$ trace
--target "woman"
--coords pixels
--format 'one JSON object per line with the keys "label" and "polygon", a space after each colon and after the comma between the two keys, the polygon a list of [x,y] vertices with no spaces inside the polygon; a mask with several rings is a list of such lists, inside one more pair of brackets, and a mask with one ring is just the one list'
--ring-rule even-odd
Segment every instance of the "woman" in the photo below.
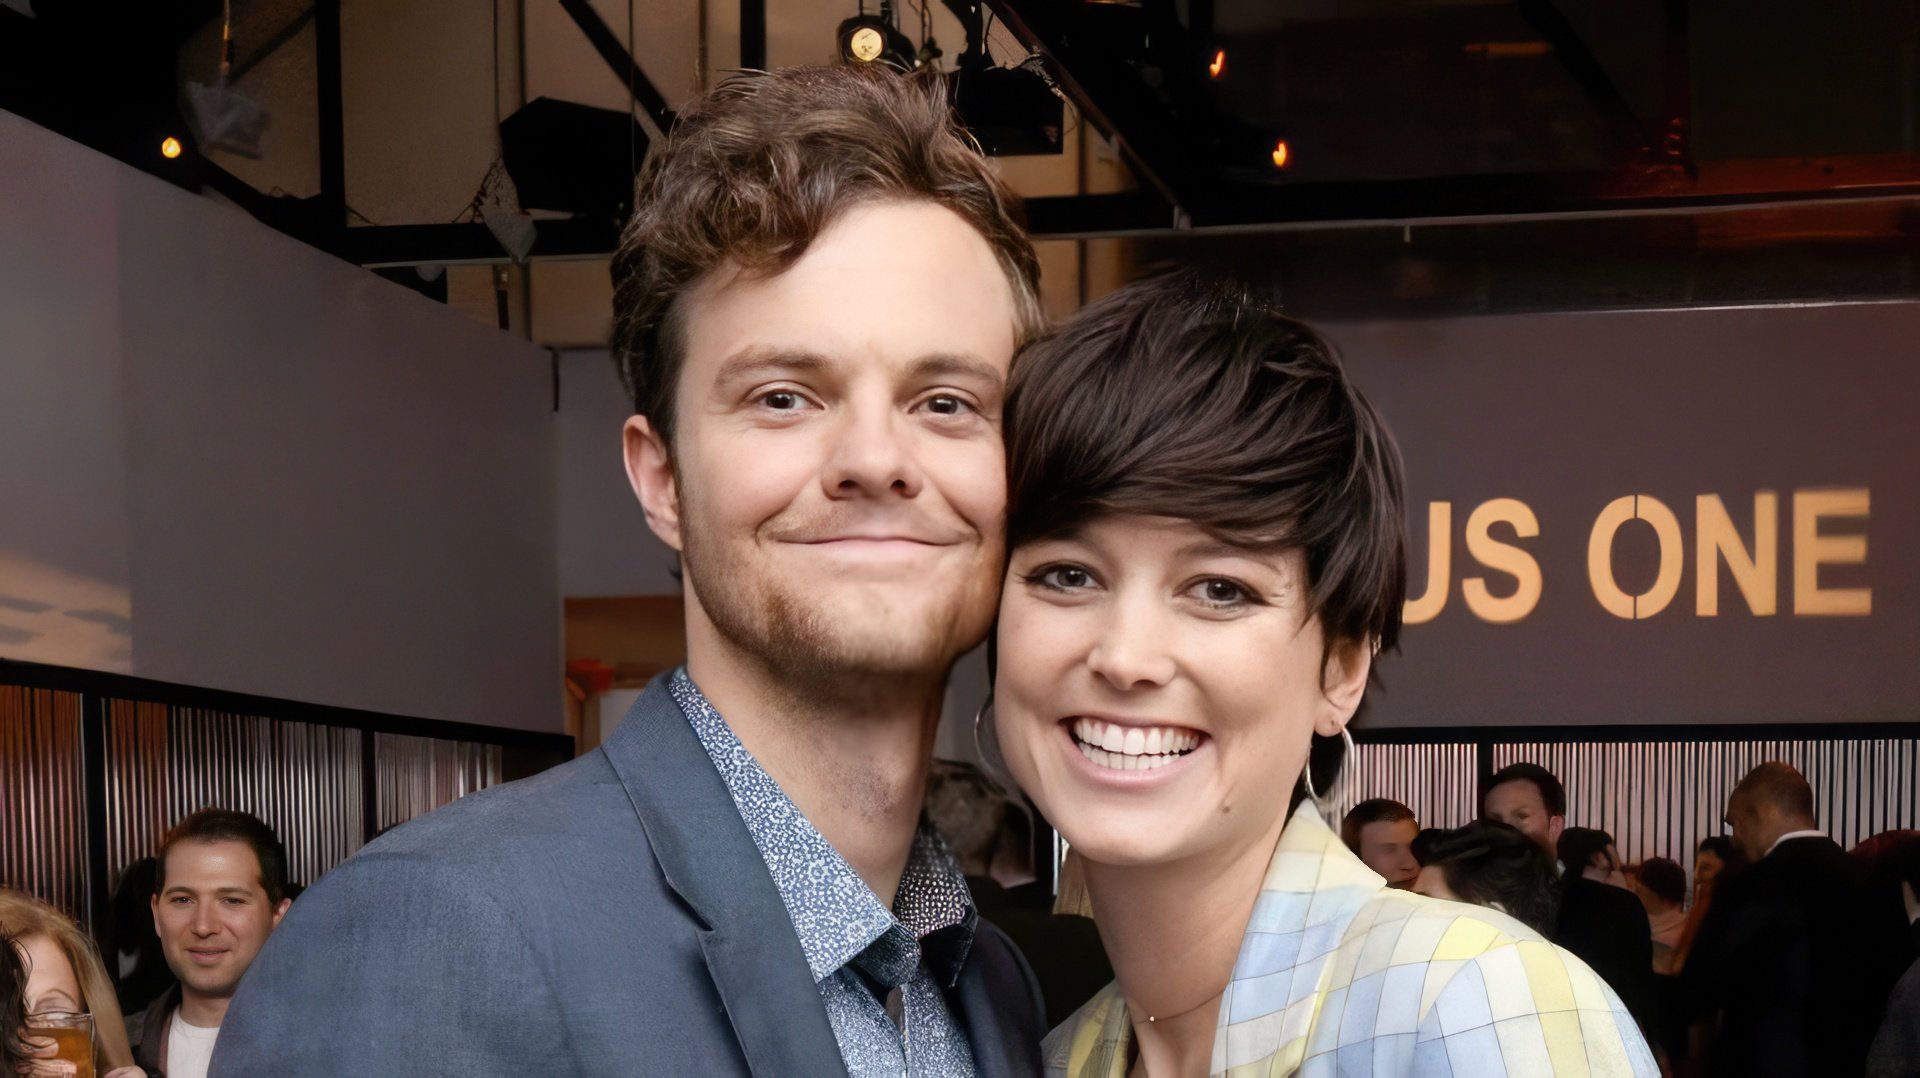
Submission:
{"label": "woman", "polygon": [[995,728],[1010,771],[1082,858],[1088,897],[1118,979],[1047,1039],[1049,1072],[1075,1077],[1315,1074],[1654,1074],[1653,1063],[1623,1006],[1588,969],[1507,915],[1387,888],[1322,821],[1305,770],[1315,734],[1334,745],[1359,704],[1378,650],[1394,645],[1405,588],[1400,466],[1385,429],[1311,329],[1256,305],[1237,289],[1183,274],[1133,285],[1096,304],[1018,360],[1005,414],[1009,462],[1009,560],[998,634]]}
{"label": "woman", "polygon": [[[135,1065],[113,987],[91,942],[69,918],[49,905],[17,891],[0,889],[0,933],[19,954],[27,972],[24,1000],[30,1030],[33,1015],[62,1012],[92,1015],[98,1068],[107,1078],[144,1078],[144,1072]],[[49,1076],[72,1072],[49,1058],[52,1046],[43,1041],[34,1046],[42,1058],[24,1073]]]}
{"label": "woman", "polygon": [[1676,976],[1683,970],[1700,927],[1710,909],[1715,888],[1722,877],[1745,867],[1745,857],[1727,836],[1711,836],[1699,842],[1694,863],[1693,899],[1672,954],[1671,969]]}
{"label": "woman", "polygon": [[11,945],[0,945],[0,1074],[13,1075],[24,1069],[31,1059],[33,1049],[20,1038],[26,1022],[27,1010],[25,1000],[27,978],[18,949]]}
{"label": "woman", "polygon": [[1481,906],[1509,915],[1544,937],[1553,930],[1557,914],[1559,884],[1553,859],[1533,841],[1506,823],[1482,819],[1453,830],[1427,829],[1416,840],[1415,849],[1422,866],[1412,889],[1423,895]]}

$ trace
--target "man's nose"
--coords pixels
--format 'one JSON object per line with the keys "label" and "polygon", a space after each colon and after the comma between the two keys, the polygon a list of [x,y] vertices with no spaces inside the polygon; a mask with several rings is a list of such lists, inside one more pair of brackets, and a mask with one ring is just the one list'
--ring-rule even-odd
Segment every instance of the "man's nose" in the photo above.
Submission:
{"label": "man's nose", "polygon": [[913,455],[905,418],[889,404],[855,402],[849,405],[830,451],[822,476],[826,495],[831,499],[872,497],[890,493],[909,498],[918,496],[924,484],[924,476]]}

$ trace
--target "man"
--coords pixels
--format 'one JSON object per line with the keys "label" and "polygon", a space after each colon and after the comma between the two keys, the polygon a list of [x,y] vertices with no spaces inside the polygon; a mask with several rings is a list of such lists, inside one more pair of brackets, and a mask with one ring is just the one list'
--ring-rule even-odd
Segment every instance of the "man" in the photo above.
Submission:
{"label": "man", "polygon": [[1570,826],[1561,831],[1556,852],[1562,867],[1559,911],[1552,940],[1585,960],[1619,995],[1644,1028],[1651,1022],[1655,989],[1650,921],[1644,906],[1626,884],[1613,838],[1606,831]]}
{"label": "man", "polygon": [[1551,772],[1538,764],[1522,762],[1510,765],[1498,771],[1483,784],[1480,802],[1482,818],[1505,823],[1524,834],[1552,856],[1556,856],[1559,837],[1565,823],[1565,795],[1561,781]]}
{"label": "man", "polygon": [[1682,971],[1682,988],[1713,1073],[1727,1075],[1859,1075],[1894,984],[1913,957],[1898,896],[1818,829],[1810,785],[1792,765],[1775,761],[1756,766],[1734,789],[1724,814],[1735,845],[1752,863],[1741,872],[1721,877]]}
{"label": "man", "polygon": [[[1644,1027],[1650,1002],[1651,948],[1648,919],[1636,900],[1624,890],[1610,895],[1604,883],[1587,879],[1589,844],[1583,836],[1575,862],[1566,861],[1560,842],[1565,827],[1566,797],[1563,784],[1551,771],[1535,763],[1519,762],[1497,771],[1482,785],[1481,817],[1505,823],[1522,832],[1562,865],[1560,907],[1550,939],[1580,957],[1613,988]],[[1629,948],[1624,956],[1615,948]]]}
{"label": "man", "polygon": [[179,982],[128,1023],[136,1062],[153,1078],[204,1078],[232,997],[254,959],[289,907],[284,848],[270,827],[250,814],[210,807],[186,817],[165,837],[155,862],[154,887],[150,897],[151,915],[166,964]]}
{"label": "man", "polygon": [[1036,260],[991,169],[955,128],[937,84],[840,67],[737,75],[688,109],[646,165],[616,261],[615,348],[637,411],[625,430],[626,467],[652,530],[682,556],[688,663],[653,683],[601,748],[543,775],[471,796],[387,835],[310,888],[241,991],[215,1064],[216,1075],[994,1075],[1035,1073],[1043,1018],[1031,972],[1004,935],[976,918],[962,878],[937,836],[919,827],[926,776],[949,666],[984,637],[994,613],[1003,558],[1004,460],[998,420],[1009,359],[1038,323]]}
{"label": "man", "polygon": [[1367,866],[1382,876],[1390,888],[1411,889],[1422,865],[1413,854],[1413,842],[1421,830],[1414,812],[1402,803],[1386,798],[1375,798],[1359,803],[1342,820],[1341,831],[1343,841]]}

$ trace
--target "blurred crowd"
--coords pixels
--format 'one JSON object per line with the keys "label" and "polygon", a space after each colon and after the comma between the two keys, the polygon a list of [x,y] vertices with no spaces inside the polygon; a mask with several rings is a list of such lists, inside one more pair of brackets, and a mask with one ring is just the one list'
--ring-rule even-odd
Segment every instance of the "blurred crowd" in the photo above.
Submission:
{"label": "blurred crowd", "polygon": [[169,832],[154,856],[134,863],[122,873],[97,944],[65,912],[21,892],[0,888],[0,932],[11,945],[0,950],[0,1073],[73,1078],[205,1078],[228,1004],[251,963],[288,908],[296,890],[287,881],[284,847],[270,827],[249,813],[208,808],[187,817]]}
{"label": "blurred crowd", "polygon": [[[1532,928],[1584,960],[1627,1004],[1669,1075],[1864,1074],[1878,1078],[1911,1078],[1920,1068],[1920,831],[1883,832],[1846,851],[1818,827],[1810,784],[1790,765],[1769,761],[1743,777],[1725,807],[1726,832],[1689,850],[1690,867],[1667,855],[1626,862],[1607,831],[1568,824],[1564,785],[1545,767],[1521,762],[1492,774],[1481,789],[1479,818],[1454,828],[1423,827],[1410,808],[1386,797],[1363,801],[1342,820],[1341,838],[1388,885],[1496,910]],[[0,931],[13,945],[0,949],[0,1058],[6,1074],[203,1078],[232,994],[294,897],[281,844],[269,826],[247,813],[208,808],[179,822],[154,854],[123,871],[97,944],[62,911],[20,892],[0,889]],[[1047,912],[1045,902],[1023,870],[1032,821],[965,767],[936,775],[928,810],[951,838],[981,912],[1007,927],[1032,960],[1057,1021],[1112,975],[1090,922]]]}
{"label": "blurred crowd", "polygon": [[1788,763],[1767,762],[1755,768],[1736,785],[1723,812],[1726,834],[1707,838],[1690,852],[1692,874],[1672,855],[1625,862],[1607,831],[1568,824],[1564,786],[1552,772],[1534,763],[1512,764],[1489,777],[1480,790],[1479,818],[1454,828],[1423,827],[1410,808],[1386,797],[1363,801],[1344,817],[1341,836],[1349,847],[1392,886],[1495,909],[1529,926],[1581,958],[1614,989],[1638,1020],[1666,1075],[1866,1074],[1878,1078],[1920,1076],[1920,837],[1919,831],[1882,832],[1846,851],[1818,826],[1810,783]]}

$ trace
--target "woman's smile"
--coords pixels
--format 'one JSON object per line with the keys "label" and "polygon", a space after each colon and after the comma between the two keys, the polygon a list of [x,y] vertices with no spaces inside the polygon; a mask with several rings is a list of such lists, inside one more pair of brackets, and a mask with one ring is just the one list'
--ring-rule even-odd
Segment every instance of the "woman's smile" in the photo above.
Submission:
{"label": "woman's smile", "polygon": [[1070,742],[1072,750],[1089,763],[1103,780],[1126,773],[1137,773],[1142,778],[1163,777],[1201,747],[1207,739],[1201,732],[1177,725],[1127,723],[1081,715],[1062,721],[1060,725]]}

